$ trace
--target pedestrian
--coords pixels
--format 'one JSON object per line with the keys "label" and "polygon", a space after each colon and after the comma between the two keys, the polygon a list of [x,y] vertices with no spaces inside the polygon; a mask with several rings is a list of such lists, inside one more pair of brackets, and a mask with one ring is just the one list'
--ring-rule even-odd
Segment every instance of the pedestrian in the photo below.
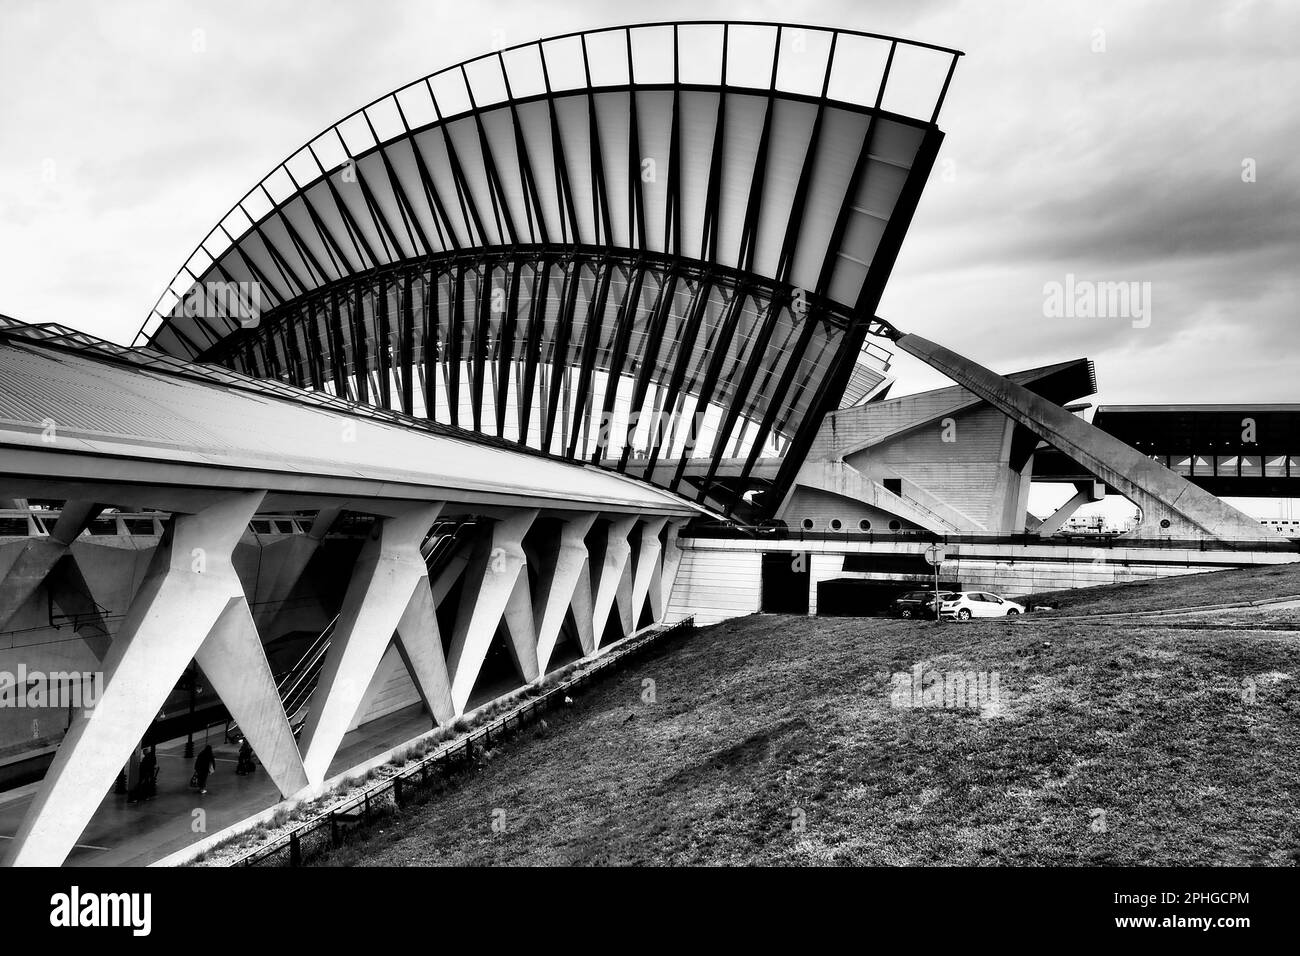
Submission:
{"label": "pedestrian", "polygon": [[237,775],[244,775],[251,774],[255,768],[253,751],[247,739],[243,739],[239,750],[236,771]]}
{"label": "pedestrian", "polygon": [[215,770],[216,763],[214,754],[211,745],[206,745],[200,753],[196,761],[194,778],[195,784],[201,793],[206,794],[206,782],[209,774]]}
{"label": "pedestrian", "polygon": [[152,798],[156,792],[157,765],[155,748],[151,746],[141,759],[139,770],[138,800],[146,800]]}

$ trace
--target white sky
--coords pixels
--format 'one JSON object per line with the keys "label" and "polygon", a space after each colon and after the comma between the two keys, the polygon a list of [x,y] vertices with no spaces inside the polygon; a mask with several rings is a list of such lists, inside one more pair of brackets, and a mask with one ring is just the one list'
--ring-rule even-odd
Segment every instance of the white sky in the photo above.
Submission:
{"label": "white sky", "polygon": [[[353,108],[426,73],[490,50],[500,37],[512,44],[581,28],[669,18],[755,19],[858,28],[965,49],[940,123],[948,136],[879,312],[883,316],[1003,372],[1087,355],[1097,362],[1101,402],[1295,401],[1300,344],[1294,331],[1300,257],[1300,174],[1295,97],[1300,90],[1300,61],[1291,48],[1300,32],[1300,4],[1256,2],[745,2],[438,2],[79,2],[0,2],[0,311],[28,322],[56,322],[127,342],[182,261],[235,200],[282,159]],[[1142,329],[1123,319],[1044,318],[1044,285],[1069,273],[1086,280],[1151,282],[1152,322]],[[946,384],[937,374],[901,355],[897,394]],[[1256,160],[1257,182],[1241,182],[1245,158]],[[1101,30],[1106,52],[1092,52]]]}

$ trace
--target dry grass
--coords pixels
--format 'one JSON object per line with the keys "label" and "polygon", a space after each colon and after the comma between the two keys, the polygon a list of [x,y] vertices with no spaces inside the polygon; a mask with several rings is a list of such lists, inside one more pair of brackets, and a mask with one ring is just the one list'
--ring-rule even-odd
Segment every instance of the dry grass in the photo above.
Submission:
{"label": "dry grass", "polygon": [[1109,585],[1041,593],[1016,599],[1027,606],[1038,605],[1048,606],[1063,614],[1159,610],[1198,605],[1263,600],[1300,594],[1300,562],[1256,568],[1236,569],[1166,578],[1131,584]]}
{"label": "dry grass", "polygon": [[[1298,847],[1296,794],[1300,792],[1300,648],[1296,633],[1108,626],[1099,622],[1052,623],[1048,617],[954,625],[863,619],[758,616],[718,625],[620,672],[554,719],[427,803],[331,858],[334,864],[1291,864]],[[931,670],[998,672],[1002,706],[975,710],[891,707],[891,675],[921,663]],[[643,701],[646,677],[655,681],[655,703]],[[1294,576],[1277,593],[1294,590]]]}

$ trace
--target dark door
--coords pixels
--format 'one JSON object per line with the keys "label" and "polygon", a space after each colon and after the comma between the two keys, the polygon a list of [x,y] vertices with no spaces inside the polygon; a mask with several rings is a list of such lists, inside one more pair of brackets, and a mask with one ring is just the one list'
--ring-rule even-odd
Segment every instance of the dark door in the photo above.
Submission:
{"label": "dark door", "polygon": [[808,614],[809,605],[809,555],[805,552],[764,553],[762,563],[762,611],[772,613]]}

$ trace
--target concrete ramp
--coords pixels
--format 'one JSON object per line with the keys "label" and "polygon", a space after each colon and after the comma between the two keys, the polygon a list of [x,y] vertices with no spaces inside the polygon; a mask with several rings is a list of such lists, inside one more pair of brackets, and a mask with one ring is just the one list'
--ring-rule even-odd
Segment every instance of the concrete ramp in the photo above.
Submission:
{"label": "concrete ramp", "polygon": [[915,334],[904,334],[895,341],[901,349],[937,369],[1040,437],[1141,508],[1143,517],[1137,533],[1147,536],[1205,537],[1220,540],[1278,540],[1273,531],[1129,446],[1050,401],[948,349]]}

